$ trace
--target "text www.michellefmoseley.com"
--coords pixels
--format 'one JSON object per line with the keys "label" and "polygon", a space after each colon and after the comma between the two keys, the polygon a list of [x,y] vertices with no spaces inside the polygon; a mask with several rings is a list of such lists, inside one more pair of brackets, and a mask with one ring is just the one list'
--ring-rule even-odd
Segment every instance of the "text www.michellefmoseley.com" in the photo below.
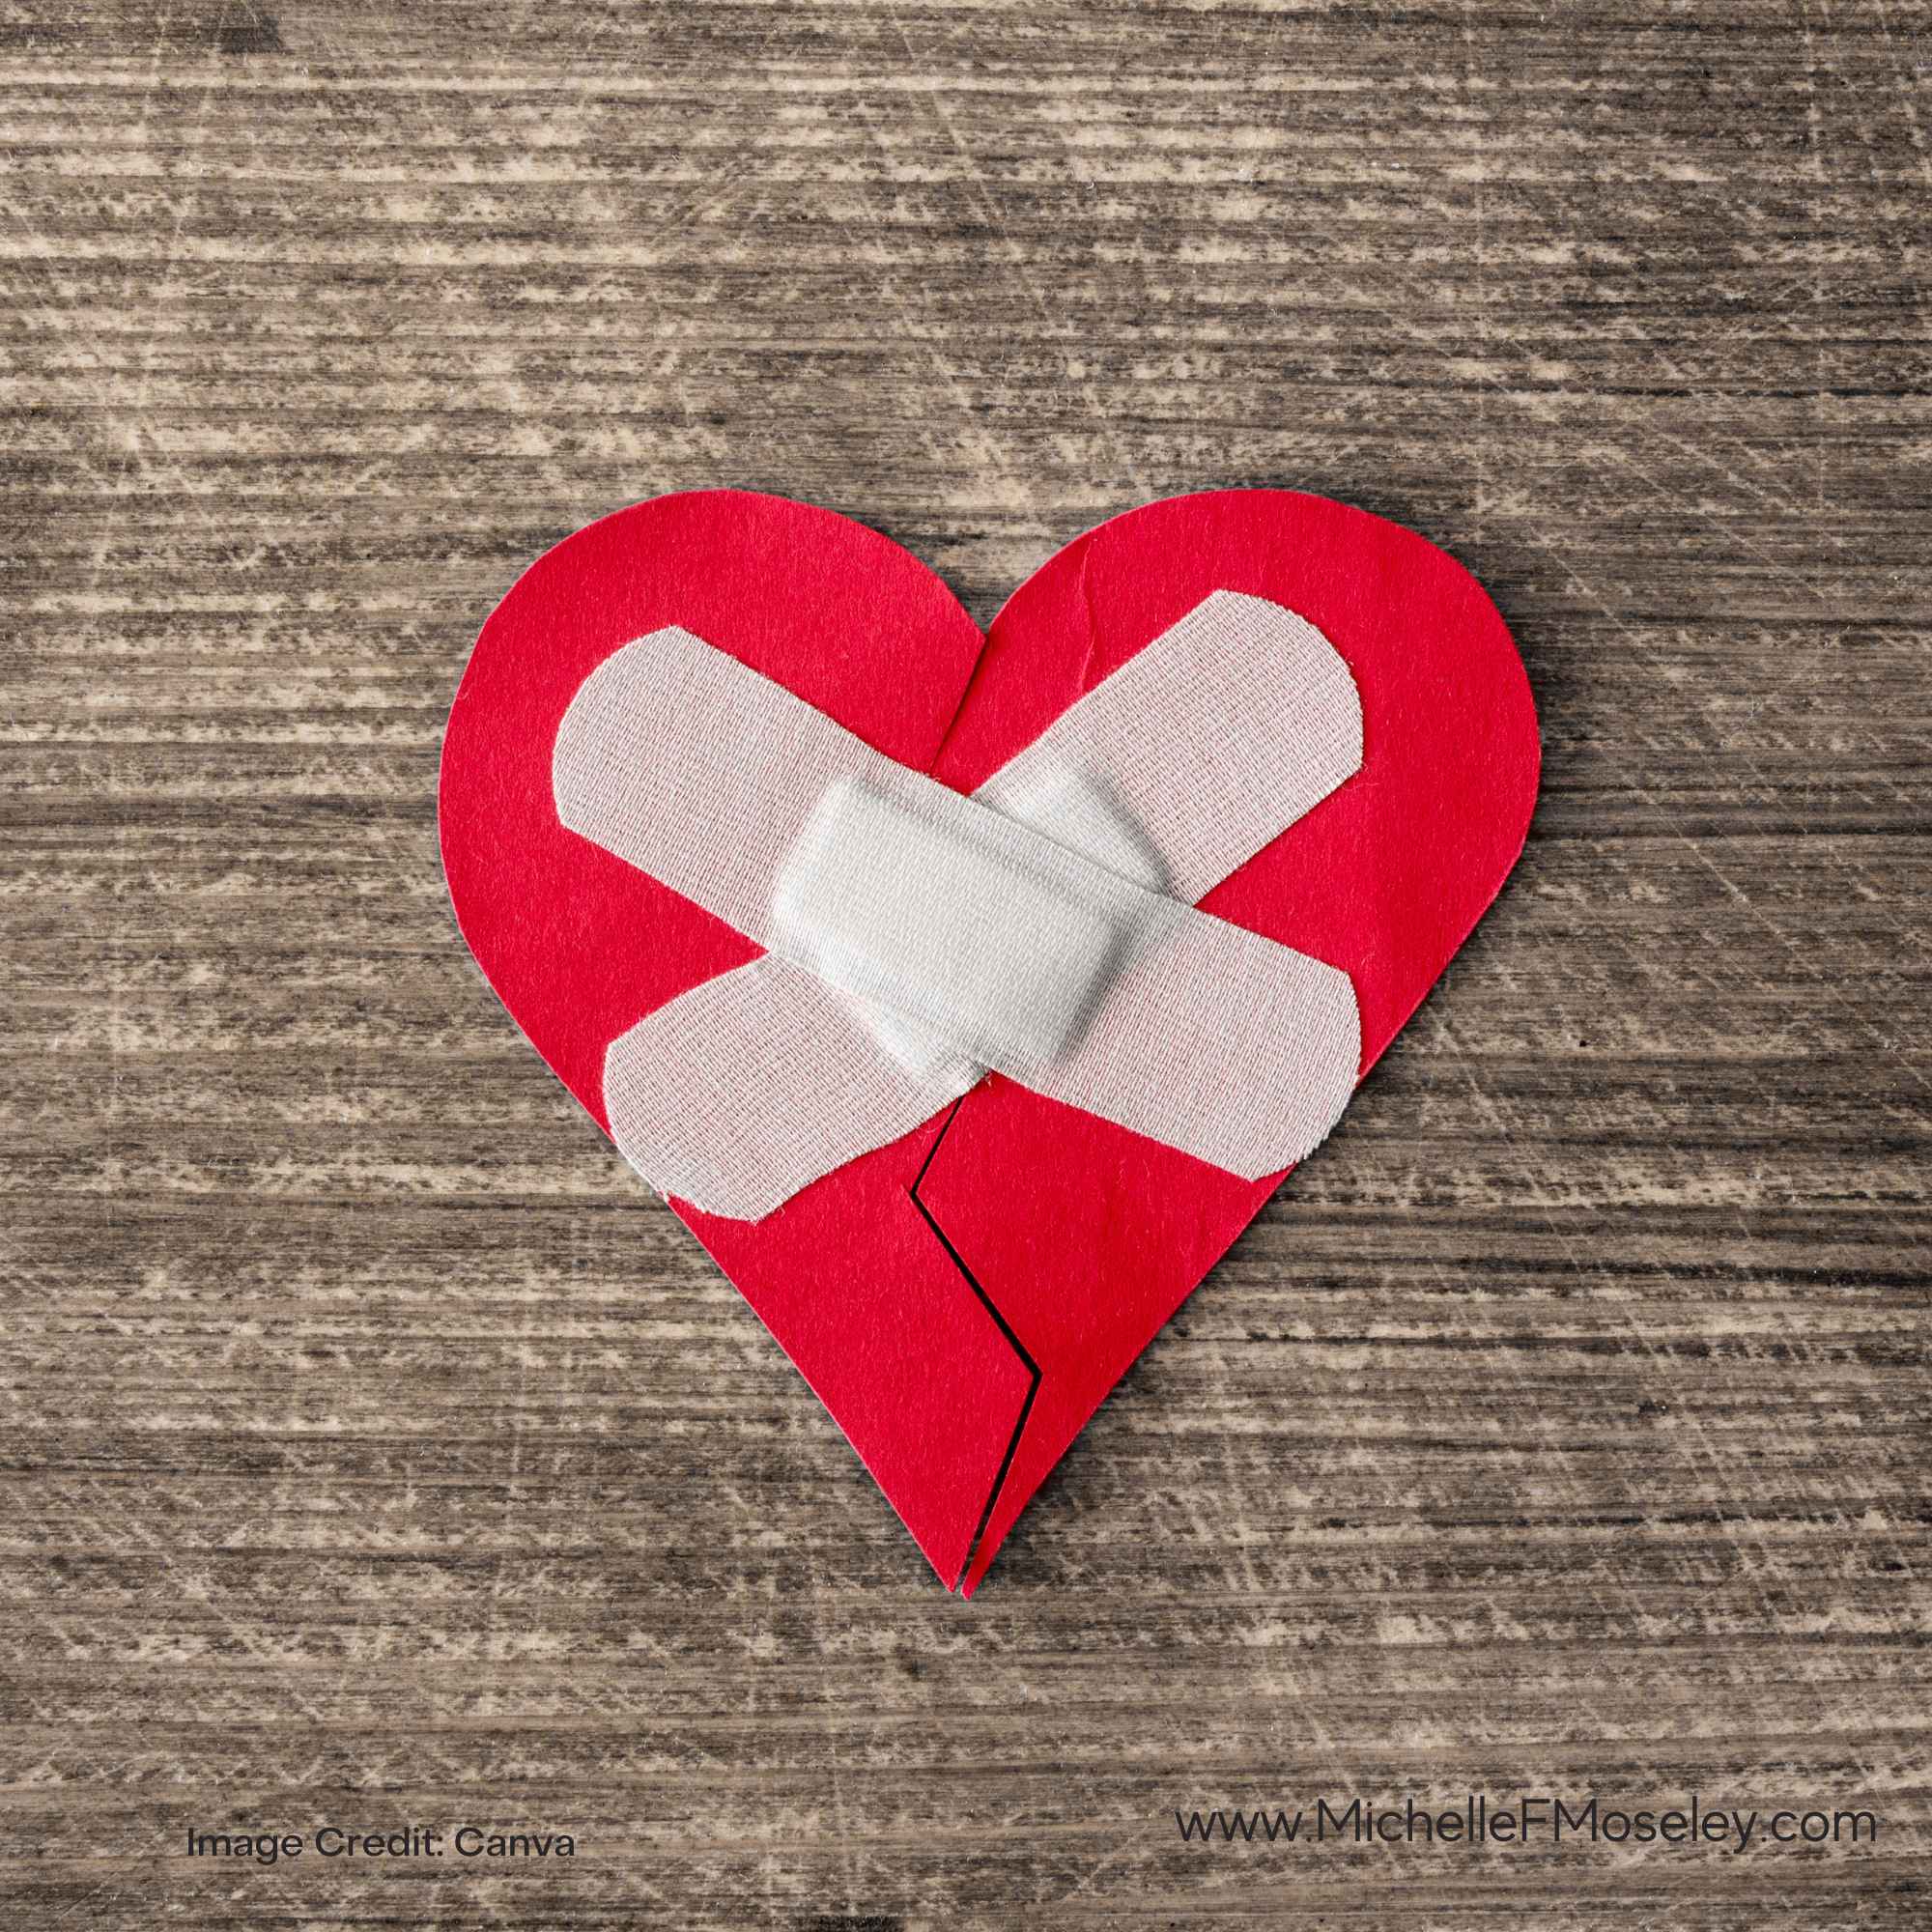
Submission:
{"label": "text www.michellefmoseley.com", "polygon": [[1594,1797],[1577,1800],[1526,1795],[1501,1804],[1473,1794],[1455,1805],[1383,1804],[1358,1798],[1340,1805],[1319,1799],[1312,1808],[1174,1812],[1181,1841],[1208,1844],[1321,1844],[1461,1846],[1717,1845],[1735,1853],[1786,1845],[1876,1844],[1881,1821],[1869,1810],[1711,1807],[1696,1796],[1669,1807],[1606,1805]]}

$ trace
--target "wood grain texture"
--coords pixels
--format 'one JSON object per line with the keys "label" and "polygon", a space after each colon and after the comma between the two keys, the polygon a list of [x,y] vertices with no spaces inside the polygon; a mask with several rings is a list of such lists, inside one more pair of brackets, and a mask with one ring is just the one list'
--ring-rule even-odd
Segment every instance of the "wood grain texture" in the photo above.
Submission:
{"label": "wood grain texture", "polygon": [[[0,1889],[14,1926],[1238,1925],[1826,1928],[1923,1925],[1932,1885],[1926,1174],[1932,416],[1926,275],[1932,22],[1915,0],[1563,7],[691,0],[659,6],[70,5],[0,16],[0,1266],[6,1482],[0,1547]],[[1546,795],[1518,878],[1345,1121],[1155,1345],[1041,1494],[973,1605],[945,1596],[843,1441],[739,1300],[526,1048],[458,942],[439,876],[432,798],[442,715],[481,616],[538,549],[626,500],[723,481],[804,496],[877,525],[943,570],[981,619],[1052,547],[1146,497],[1222,483],[1307,486],[1413,525],[1484,579],[1520,637],[1545,722]],[[1869,1805],[1880,1843],[1770,1851],[1181,1845],[1172,1809],[1529,1791],[1639,1804]],[[465,1822],[573,1832],[573,1865],[188,1861],[185,1829]]]}

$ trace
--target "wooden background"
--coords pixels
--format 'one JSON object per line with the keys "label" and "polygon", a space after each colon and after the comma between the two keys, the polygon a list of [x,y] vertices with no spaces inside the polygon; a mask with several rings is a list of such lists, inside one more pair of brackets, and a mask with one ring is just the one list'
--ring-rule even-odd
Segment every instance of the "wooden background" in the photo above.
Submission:
{"label": "wooden background", "polygon": [[[1928,518],[1932,21],[1915,0],[1548,7],[697,0],[650,6],[67,5],[1,12],[0,876],[0,1891],[12,1926],[1228,1925],[1827,1928],[1923,1924],[1932,1893],[1927,1444]],[[1159,1340],[1043,1492],[973,1605],[944,1595],[838,1433],[738,1299],[522,1043],[457,940],[437,864],[433,790],[443,713],[479,621],[528,557],[594,515],[655,492],[727,481],[800,495],[876,524],[944,571],[977,615],[1079,528],[1154,496],[1228,482],[1308,486],[1413,525],[1478,573],[1516,628],[1543,711],[1547,790],[1518,878],[1345,1122]],[[1869,1804],[1880,1844],[1770,1852],[1182,1847],[1172,1808],[1532,1791],[1639,1804]],[[572,1831],[574,1865],[190,1865],[184,1828],[466,1822]]]}

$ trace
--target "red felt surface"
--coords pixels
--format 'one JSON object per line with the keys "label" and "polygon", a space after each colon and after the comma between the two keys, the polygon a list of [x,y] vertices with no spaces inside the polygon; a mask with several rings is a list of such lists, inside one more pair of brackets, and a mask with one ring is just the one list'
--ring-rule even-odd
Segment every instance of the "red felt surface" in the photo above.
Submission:
{"label": "red felt surface", "polygon": [[[450,716],[440,796],[445,867],[460,924],[488,977],[535,1045],[602,1125],[601,1063],[608,1042],[655,1007],[756,951],[727,926],[557,824],[550,793],[551,744],[568,699],[597,662],[641,633],[674,621],[790,688],[884,752],[969,790],[1035,738],[1070,703],[1216,587],[1264,595],[1309,617],[1349,660],[1365,708],[1365,769],[1203,901],[1208,909],[1350,971],[1363,1014],[1365,1072],[1422,998],[1497,891],[1520,851],[1536,793],[1540,750],[1527,680],[1500,616],[1468,573],[1411,531],[1318,497],[1255,490],[1167,499],[1113,520],[1057,553],[1007,604],[985,641],[936,578],[898,547],[846,520],[781,498],[722,491],[663,497],[589,526],[538,559],[486,623]],[[943,1579],[973,1589],[1027,1501],[1117,1379],[1271,1193],[995,1077],[974,1090],[943,1131],[939,1122],[824,1179],[757,1225],[679,1211],[751,1302],[838,1421]],[[919,1198],[1034,1364],[1034,1377],[910,1198],[927,1153]]]}

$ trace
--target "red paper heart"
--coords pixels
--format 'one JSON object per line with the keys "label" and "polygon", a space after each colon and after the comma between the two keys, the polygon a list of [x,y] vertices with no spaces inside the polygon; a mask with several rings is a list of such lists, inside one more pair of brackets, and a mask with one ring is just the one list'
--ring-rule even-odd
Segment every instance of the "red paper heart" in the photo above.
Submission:
{"label": "red paper heart", "polygon": [[[491,982],[538,1050],[601,1126],[604,1050],[641,1016],[758,950],[710,914],[559,825],[551,791],[552,744],[569,699],[601,660],[640,635],[675,623],[780,682],[891,756],[971,791],[1068,706],[1216,588],[1268,598],[1312,621],[1350,663],[1364,706],[1364,769],[1208,895],[1205,908],[1348,971],[1360,1007],[1366,1074],[1496,895],[1522,846],[1541,762],[1533,700],[1507,628],[1473,577],[1412,531],[1326,499],[1280,491],[1228,491],[1166,499],[1114,519],[1061,550],[1010,598],[983,639],[938,578],[899,546],[844,518],[781,497],[720,490],[664,497],[604,519],[560,543],[529,567],[485,624],[451,708],[439,797],[443,861],[460,927]],[[845,1432],[944,1581],[971,1592],[1026,1503],[1114,1384],[1274,1190],[1280,1176],[1253,1184],[992,1075],[944,1117],[817,1181],[761,1223],[733,1222],[671,1204],[760,1316]]]}

